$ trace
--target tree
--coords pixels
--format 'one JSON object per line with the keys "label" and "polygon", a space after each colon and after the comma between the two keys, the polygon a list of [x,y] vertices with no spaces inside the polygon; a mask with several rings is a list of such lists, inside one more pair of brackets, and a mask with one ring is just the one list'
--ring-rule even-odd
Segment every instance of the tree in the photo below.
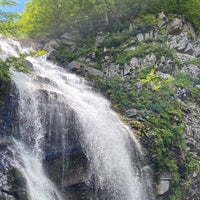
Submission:
{"label": "tree", "polygon": [[[14,29],[15,31],[15,27],[14,20],[18,15],[16,13],[10,12],[6,12],[1,9],[0,10],[0,33],[5,34],[13,34],[15,33]],[[3,6],[12,6],[16,5],[16,1],[12,0],[0,0],[0,4],[1,8]]]}
{"label": "tree", "polygon": [[31,37],[35,37],[38,35],[46,33],[56,33],[62,30],[60,30],[69,17],[73,15],[73,12],[74,8],[72,8],[73,0],[32,0],[28,2],[27,2],[25,6],[25,12],[22,13],[17,23],[21,28],[22,33],[23,35],[27,35]]}

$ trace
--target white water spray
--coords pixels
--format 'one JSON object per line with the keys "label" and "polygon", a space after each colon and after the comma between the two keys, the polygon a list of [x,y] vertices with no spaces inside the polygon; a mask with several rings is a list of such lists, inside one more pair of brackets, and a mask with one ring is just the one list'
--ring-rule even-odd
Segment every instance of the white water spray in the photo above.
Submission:
{"label": "white water spray", "polygon": [[[90,177],[95,176],[96,190],[106,193],[95,199],[104,199],[107,197],[114,200],[148,200],[153,199],[149,177],[141,170],[142,154],[140,146],[128,128],[120,121],[118,117],[110,108],[109,102],[99,95],[94,93],[90,87],[88,87],[84,80],[72,74],[68,73],[63,69],[49,62],[44,58],[37,58],[29,57],[26,59],[34,65],[30,76],[22,73],[13,71],[13,79],[19,92],[19,101],[20,131],[21,137],[20,141],[14,141],[15,147],[14,151],[18,152],[16,157],[20,161],[18,165],[27,182],[28,193],[31,200],[46,200],[63,199],[53,184],[47,177],[42,166],[43,146],[45,142],[44,135],[46,131],[43,121],[45,121],[44,117],[40,111],[40,99],[44,90],[49,96],[56,93],[57,104],[65,105],[71,108],[74,112],[80,125],[80,135],[81,145],[90,163]],[[13,46],[22,52],[19,45],[10,45],[11,41],[7,41],[3,47],[0,41],[1,47],[7,56],[13,55],[16,56],[17,52]],[[64,105],[62,108],[57,109],[59,114],[66,112]],[[64,119],[62,123],[66,123]]]}

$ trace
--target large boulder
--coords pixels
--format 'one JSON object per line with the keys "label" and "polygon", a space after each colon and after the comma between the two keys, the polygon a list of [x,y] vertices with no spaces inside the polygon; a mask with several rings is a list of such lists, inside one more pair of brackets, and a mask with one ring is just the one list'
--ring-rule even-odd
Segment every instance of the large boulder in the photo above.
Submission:
{"label": "large boulder", "polygon": [[103,72],[100,71],[94,68],[81,63],[76,61],[74,61],[72,62],[67,65],[67,69],[70,71],[75,72],[79,74],[85,75],[88,74],[90,75],[103,77],[104,76]]}
{"label": "large boulder", "polygon": [[65,48],[65,49],[69,51],[73,51],[75,50],[77,45],[76,42],[76,36],[72,35],[68,33],[65,33],[58,38],[59,42],[63,48],[64,46]]}
{"label": "large boulder", "polygon": [[169,34],[176,35],[180,34],[182,32],[183,26],[183,21],[181,19],[175,18],[167,25],[167,29],[169,33]]}
{"label": "large boulder", "polygon": [[49,52],[59,49],[60,45],[60,44],[59,40],[54,39],[50,39],[52,40],[47,41],[43,47],[43,49]]}
{"label": "large boulder", "polygon": [[190,64],[186,65],[180,70],[186,73],[190,73],[188,74],[192,75],[193,78],[199,78],[200,76],[200,68],[197,66],[193,64]]}

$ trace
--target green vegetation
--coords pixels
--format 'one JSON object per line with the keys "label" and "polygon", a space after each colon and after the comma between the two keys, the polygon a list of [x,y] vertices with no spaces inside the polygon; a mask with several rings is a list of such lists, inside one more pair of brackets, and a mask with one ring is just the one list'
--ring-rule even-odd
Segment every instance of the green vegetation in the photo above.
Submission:
{"label": "green vegetation", "polygon": [[[200,4],[200,0],[150,0],[146,1],[136,0],[126,0],[126,2],[115,0],[100,1],[96,0],[89,0],[84,2],[80,0],[73,1],[69,0],[31,0],[26,3],[26,7],[25,12],[22,13],[20,18],[15,25],[17,25],[19,34],[24,36],[35,37],[42,34],[49,34],[58,35],[64,32],[77,32],[85,36],[95,32],[104,30],[105,31],[119,31],[129,26],[130,22],[134,21],[136,26],[141,28],[139,30],[147,31],[156,26],[157,25],[157,21],[156,17],[159,12],[163,11],[168,14],[173,16],[180,15],[186,17],[186,19],[193,23],[197,29],[200,29],[199,16]],[[14,2],[12,1],[1,1],[4,2]]]}
{"label": "green vegetation", "polygon": [[200,87],[196,86],[197,87],[193,87],[191,90],[192,94],[193,94],[198,97],[200,97]]}
{"label": "green vegetation", "polygon": [[31,56],[41,56],[46,54],[46,51],[42,50],[38,50],[37,52],[32,52],[20,54],[18,57],[12,56],[8,57],[4,60],[0,59],[0,81],[9,81],[11,77],[10,77],[11,75],[9,69],[10,71],[10,68],[19,72],[28,73],[30,72],[30,68],[27,67],[28,60],[27,62],[26,57]]}
{"label": "green vegetation", "polygon": [[27,66],[27,62],[25,58],[30,55],[36,55],[36,53],[30,53],[28,54],[22,54],[18,57],[14,57],[14,56],[9,57],[4,60],[1,60],[0,58],[0,79],[1,87],[0,89],[3,89],[5,83],[9,82],[11,78],[10,69],[11,67],[14,70],[19,71],[17,72],[29,73],[30,69]]}
{"label": "green vegetation", "polygon": [[[143,144],[148,150],[150,163],[154,163],[153,167],[155,178],[158,182],[161,173],[171,173],[172,179],[170,195],[168,197],[169,200],[178,199],[182,199],[182,194],[180,189],[182,185],[198,167],[198,163],[196,158],[192,157],[187,150],[184,137],[185,127],[183,123],[183,118],[185,106],[178,99],[186,95],[194,95],[199,98],[200,92],[199,86],[193,86],[197,80],[190,75],[186,73],[178,71],[172,76],[168,78],[163,78],[157,74],[155,66],[150,66],[143,69],[136,69],[134,72],[134,80],[128,80],[124,78],[118,77],[106,80],[102,78],[91,76],[87,78],[94,80],[97,88],[108,98],[111,100],[113,108],[124,115],[127,109],[134,108],[138,111],[136,116],[128,122],[140,139]],[[94,47],[94,42],[85,44],[84,46],[80,46],[79,50],[74,53],[63,51],[62,59],[68,62],[81,56],[86,57],[95,52],[95,62],[99,64],[99,69],[101,69],[101,65],[104,61],[105,56],[109,56],[109,60],[116,64],[119,64],[121,68],[125,63],[129,63],[131,58],[135,57],[139,58],[143,58],[147,55],[154,54],[158,62],[162,56],[176,62],[180,67],[185,63],[181,63],[172,50],[167,47],[165,36],[166,34],[164,30],[160,30],[158,37],[153,43],[150,39],[138,42],[135,36],[135,32],[110,33],[103,38],[101,43]],[[134,50],[126,51],[129,45],[136,46]],[[176,91],[181,89],[181,92],[178,96]],[[197,59],[191,62],[198,62]]]}
{"label": "green vegetation", "polygon": [[[94,54],[96,67],[100,69],[106,55],[110,61],[123,67],[125,63],[129,63],[133,57],[141,59],[148,55],[155,54],[158,63],[162,56],[176,62],[178,65],[187,64],[200,64],[200,59],[194,59],[187,63],[181,63],[166,43],[166,30],[159,30],[157,39],[152,42],[153,39],[148,39],[140,42],[136,39],[137,33],[146,33],[153,29],[157,28],[157,16],[162,10],[170,16],[175,16],[179,15],[184,17],[195,25],[196,29],[200,30],[200,0],[149,0],[145,1],[137,0],[128,0],[125,2],[118,0],[109,0],[105,1],[93,0],[84,1],[78,0],[30,0],[26,5],[26,10],[21,14],[19,19],[15,22],[16,14],[1,12],[0,31],[5,34],[9,34],[13,33],[14,28],[20,36],[28,36],[34,38],[43,34],[47,34],[51,36],[59,36],[63,33],[70,32],[79,36],[77,47],[73,52],[67,51],[65,47],[59,49],[57,59],[64,65],[81,57],[86,57]],[[185,181],[198,167],[197,160],[188,153],[184,138],[185,127],[183,123],[182,124],[185,106],[177,100],[184,94],[177,95],[177,90],[185,91],[184,95],[192,95],[198,98],[200,97],[200,88],[194,85],[195,79],[188,74],[181,72],[177,72],[170,78],[163,78],[157,74],[155,66],[150,66],[143,69],[136,69],[134,72],[134,79],[128,81],[124,78],[116,77],[110,80],[106,80],[98,77],[88,77],[95,81],[96,86],[105,96],[111,100],[114,109],[124,114],[126,110],[132,108],[137,109],[137,115],[128,121],[148,151],[150,160],[154,170],[155,178],[158,181],[161,174],[166,172],[171,173],[173,180],[169,200],[177,200],[181,199],[181,182]],[[0,60],[0,81],[10,81],[10,74],[9,69],[11,67],[19,71],[28,72],[24,67],[26,55],[22,55],[18,58],[12,57],[8,58],[4,61]],[[95,36],[98,31],[103,31],[105,36],[99,44],[95,44]],[[5,1],[0,1],[0,5],[14,5],[14,1]],[[133,26],[133,31],[128,31],[130,22]],[[127,50],[130,46],[136,48],[133,50]],[[39,50],[38,54],[44,54],[45,52]],[[107,36],[104,32],[108,32]],[[56,165],[60,165],[59,161]]]}
{"label": "green vegetation", "polygon": [[[198,169],[198,161],[189,154],[185,143],[184,134],[183,113],[185,106],[179,102],[176,93],[176,88],[179,87],[190,90],[199,94],[199,88],[196,87],[192,88],[193,78],[187,74],[181,72],[175,74],[173,78],[164,79],[157,75],[153,66],[150,66],[142,70],[137,70],[136,75],[138,77],[131,81],[128,88],[126,87],[127,81],[121,78],[115,78],[111,80],[105,80],[95,77],[91,77],[96,83],[96,87],[100,89],[103,94],[110,99],[111,99],[113,108],[124,114],[127,109],[133,108],[137,108],[137,114],[134,118],[129,120],[130,126],[135,129],[135,132],[141,140],[143,144],[148,150],[149,159],[151,164],[154,164],[153,168],[156,180],[159,180],[160,175],[167,172],[171,174],[173,180],[169,198],[170,200],[177,199],[182,199],[182,194],[180,191],[181,183],[186,180],[194,171]],[[138,81],[142,82],[142,88],[137,87]]]}
{"label": "green vegetation", "polygon": [[[12,35],[16,33],[16,25],[14,21],[18,16],[18,14],[11,12],[5,12],[0,9],[0,33],[6,35]],[[12,0],[0,0],[0,7],[3,6],[12,6],[16,5],[16,1]]]}

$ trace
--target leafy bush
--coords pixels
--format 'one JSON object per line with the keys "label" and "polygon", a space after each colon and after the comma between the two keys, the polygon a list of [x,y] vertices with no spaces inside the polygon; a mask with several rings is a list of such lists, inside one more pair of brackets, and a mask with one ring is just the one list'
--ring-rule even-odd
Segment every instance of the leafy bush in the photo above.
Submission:
{"label": "leafy bush", "polygon": [[108,48],[114,47],[118,47],[126,41],[129,37],[128,35],[124,34],[116,33],[112,33],[114,34],[111,34],[105,37],[103,41],[99,46],[101,48],[105,47]]}
{"label": "leafy bush", "polygon": [[21,57],[9,57],[4,61],[5,60],[0,60],[0,79],[1,81],[5,81],[10,80],[10,74],[9,69],[12,68],[16,70],[16,71],[20,71],[26,73],[30,72],[29,71],[29,70],[26,65],[26,62],[25,57],[29,56],[27,55],[29,54],[23,54],[21,55],[19,56]]}
{"label": "leafy bush", "polygon": [[140,29],[141,32],[146,32],[150,31],[156,27],[158,22],[158,19],[154,16],[156,15],[150,14],[145,14],[147,15],[142,15],[135,19],[134,21],[134,25],[139,29]]}
{"label": "leafy bush", "polygon": [[178,71],[180,72],[177,72],[174,76],[174,83],[176,86],[189,89],[193,87],[193,84],[195,80],[190,74],[182,72]]}

